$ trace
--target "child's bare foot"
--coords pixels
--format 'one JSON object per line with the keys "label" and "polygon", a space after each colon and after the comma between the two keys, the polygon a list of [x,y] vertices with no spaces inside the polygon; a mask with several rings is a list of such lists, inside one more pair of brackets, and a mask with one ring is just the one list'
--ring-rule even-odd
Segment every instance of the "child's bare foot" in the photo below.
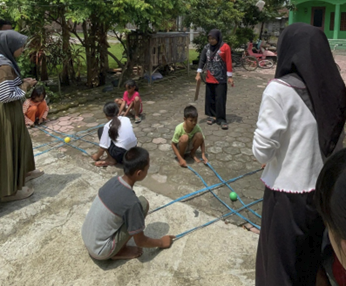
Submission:
{"label": "child's bare foot", "polygon": [[196,153],[192,153],[191,151],[190,156],[190,157],[194,159],[195,161],[195,162],[199,163],[202,161],[200,160],[199,160],[195,154]]}
{"label": "child's bare foot", "polygon": [[95,162],[95,166],[101,167],[114,166],[115,166],[117,162],[112,158],[111,157],[107,157],[105,160],[101,161],[99,161]]}
{"label": "child's bare foot", "polygon": [[133,259],[139,257],[143,254],[143,252],[142,248],[134,246],[125,246],[124,248],[119,251],[116,255],[111,258],[113,260],[124,260]]}
{"label": "child's bare foot", "polygon": [[92,155],[91,157],[94,161],[98,161],[99,159],[98,155],[96,154]]}

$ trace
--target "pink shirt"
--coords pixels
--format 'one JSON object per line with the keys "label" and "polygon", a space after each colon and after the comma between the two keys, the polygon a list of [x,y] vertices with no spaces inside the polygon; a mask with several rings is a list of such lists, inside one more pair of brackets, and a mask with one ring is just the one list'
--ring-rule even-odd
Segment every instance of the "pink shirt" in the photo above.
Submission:
{"label": "pink shirt", "polygon": [[142,103],[139,93],[140,92],[135,91],[133,95],[130,98],[128,92],[129,91],[125,91],[123,96],[123,100],[125,100],[125,101],[128,106],[134,101],[135,97],[139,97],[140,102]]}

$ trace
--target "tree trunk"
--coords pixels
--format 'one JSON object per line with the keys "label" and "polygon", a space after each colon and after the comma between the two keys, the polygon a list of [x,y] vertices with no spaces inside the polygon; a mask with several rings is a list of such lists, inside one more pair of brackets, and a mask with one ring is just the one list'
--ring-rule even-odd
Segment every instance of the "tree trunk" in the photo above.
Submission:
{"label": "tree trunk", "polygon": [[40,58],[41,74],[41,81],[47,81],[49,79],[48,74],[47,66],[47,62],[45,54],[41,53],[40,54]]}
{"label": "tree trunk", "polygon": [[109,46],[107,40],[107,29],[104,24],[99,25],[98,34],[99,40],[98,38],[99,52],[99,59],[100,67],[99,65],[100,70],[99,77],[100,81],[100,85],[105,85],[108,68],[108,55],[107,51]]}
{"label": "tree trunk", "polygon": [[260,34],[259,35],[259,39],[262,40],[263,29],[264,27],[264,22],[262,22],[261,27]]}
{"label": "tree trunk", "polygon": [[62,38],[62,42],[63,50],[66,54],[66,58],[63,62],[63,67],[61,77],[62,84],[67,85],[71,84],[70,83],[69,70],[71,55],[69,43],[70,35],[69,31],[67,28],[66,20],[64,16],[64,10],[61,14],[61,18]]}

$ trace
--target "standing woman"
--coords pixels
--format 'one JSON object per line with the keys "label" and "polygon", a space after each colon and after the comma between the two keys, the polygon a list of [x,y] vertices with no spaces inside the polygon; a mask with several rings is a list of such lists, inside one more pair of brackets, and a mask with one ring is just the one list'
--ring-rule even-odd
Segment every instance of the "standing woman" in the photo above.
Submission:
{"label": "standing woman", "polygon": [[206,63],[207,70],[206,87],[205,114],[209,116],[207,124],[211,125],[215,123],[220,124],[222,129],[228,129],[228,125],[226,119],[227,82],[233,86],[231,51],[229,45],[223,42],[221,32],[217,29],[213,29],[208,34],[208,40],[209,44],[206,45],[202,51],[196,77],[196,81],[200,81],[201,79],[200,75]]}
{"label": "standing woman", "polygon": [[25,97],[26,90],[36,84],[36,79],[25,79],[22,81],[20,77],[20,71],[16,62],[14,59],[22,54],[27,37],[9,29],[8,31],[0,31],[0,139],[0,201],[4,202],[23,199],[33,194],[33,190],[24,186],[26,177],[31,179],[42,174],[42,172],[35,171],[35,166],[31,139],[25,124],[24,116],[22,110],[22,104],[21,99]]}
{"label": "standing woman", "polygon": [[316,285],[316,276],[320,263],[321,245],[324,226],[321,218],[317,212],[313,200],[317,178],[323,166],[323,161],[334,152],[342,148],[343,130],[345,122],[346,100],[346,88],[333,59],[327,38],[321,30],[308,24],[296,23],[287,27],[280,36],[278,44],[278,62],[275,79],[269,83],[263,94],[259,115],[253,141],[253,153],[259,162],[266,165],[261,178],[265,186],[262,216],[262,223],[256,261],[256,286]]}

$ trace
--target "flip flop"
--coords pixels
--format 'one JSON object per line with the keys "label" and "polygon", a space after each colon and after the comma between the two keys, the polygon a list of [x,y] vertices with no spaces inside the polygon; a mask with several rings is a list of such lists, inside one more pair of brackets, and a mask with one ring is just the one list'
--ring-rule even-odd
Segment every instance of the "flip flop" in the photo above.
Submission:
{"label": "flip flop", "polygon": [[212,117],[209,117],[207,120],[207,124],[210,125],[211,125],[215,123],[216,123],[216,119]]}
{"label": "flip flop", "polygon": [[25,186],[20,190],[19,189],[15,195],[2,197],[0,200],[0,202],[8,202],[20,200],[30,197],[34,192],[34,190],[33,188],[29,188]]}
{"label": "flip flop", "polygon": [[225,122],[221,122],[220,124],[222,129],[224,130],[228,130],[228,126],[227,122],[223,121]]}
{"label": "flip flop", "polygon": [[137,124],[141,122],[142,121],[141,117],[135,117],[135,123]]}
{"label": "flip flop", "polygon": [[44,173],[44,171],[37,169],[35,170],[30,172],[30,175],[25,178],[25,183],[29,181],[37,178],[43,175]]}

